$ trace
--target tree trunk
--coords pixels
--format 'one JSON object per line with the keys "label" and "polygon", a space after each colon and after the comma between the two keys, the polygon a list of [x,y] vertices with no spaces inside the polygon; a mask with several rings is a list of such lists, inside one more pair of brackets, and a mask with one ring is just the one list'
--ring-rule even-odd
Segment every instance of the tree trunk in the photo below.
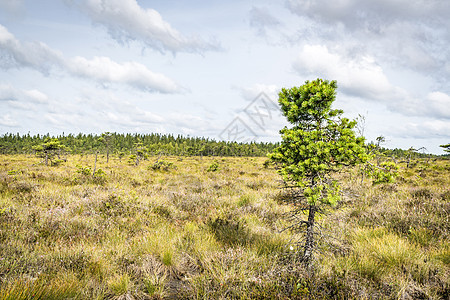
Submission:
{"label": "tree trunk", "polygon": [[315,246],[314,233],[315,214],[317,209],[315,205],[310,205],[309,208],[308,220],[306,234],[305,248],[304,251],[303,262],[308,266],[311,264],[313,256],[313,251]]}
{"label": "tree trunk", "polygon": [[95,155],[95,160],[93,172],[92,176],[95,177],[96,167],[97,162],[98,150]]}

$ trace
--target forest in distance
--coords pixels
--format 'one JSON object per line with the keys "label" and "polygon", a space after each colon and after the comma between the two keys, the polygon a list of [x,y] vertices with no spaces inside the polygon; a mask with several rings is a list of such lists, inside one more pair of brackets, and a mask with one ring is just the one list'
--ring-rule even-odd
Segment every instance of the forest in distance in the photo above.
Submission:
{"label": "forest in distance", "polygon": [[[264,157],[279,145],[279,143],[273,142],[252,142],[248,143],[224,141],[217,141],[213,139],[201,137],[192,137],[180,135],[164,134],[152,133],[148,134],[112,133],[107,132],[102,134],[73,134],[52,136],[49,134],[42,135],[18,134],[7,133],[0,136],[0,154],[28,154],[36,152],[33,147],[41,145],[47,140],[56,139],[62,147],[61,149],[64,153],[77,154],[93,154],[97,152],[104,154],[108,152],[122,156],[135,154],[139,147],[144,150],[147,154],[152,155],[162,154],[169,155],[192,156],[232,156],[255,157]],[[380,152],[389,157],[403,158],[412,157],[420,158],[435,157],[440,156],[427,153],[425,149],[415,149],[412,147],[408,149],[387,149],[378,144]],[[377,144],[373,141],[368,144]],[[449,154],[443,154],[442,156],[448,156]]]}
{"label": "forest in distance", "polygon": [[254,142],[244,143],[221,141],[216,141],[208,138],[200,137],[186,137],[181,135],[161,134],[156,133],[146,134],[129,134],[111,133],[107,132],[102,134],[73,134],[53,136],[48,135],[35,135],[5,134],[0,137],[0,153],[5,154],[34,153],[33,147],[37,146],[51,139],[58,140],[65,152],[73,154],[86,154],[98,152],[105,153],[108,151],[112,154],[127,155],[133,154],[140,148],[150,155],[153,155],[161,153],[167,155],[198,156],[247,156],[251,157],[260,156],[264,156],[275,148],[277,144],[273,143]]}

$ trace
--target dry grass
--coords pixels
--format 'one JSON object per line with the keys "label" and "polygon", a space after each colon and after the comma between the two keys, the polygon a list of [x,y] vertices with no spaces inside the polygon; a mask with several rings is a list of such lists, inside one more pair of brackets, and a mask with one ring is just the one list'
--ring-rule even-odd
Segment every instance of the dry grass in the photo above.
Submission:
{"label": "dry grass", "polygon": [[[15,296],[18,289],[30,297],[37,291],[51,298],[68,298],[67,289],[73,287],[70,297],[85,299],[95,298],[136,299],[167,297],[182,294],[189,298],[198,287],[195,283],[207,278],[214,278],[212,285],[229,281],[244,282],[262,272],[261,267],[268,272],[283,253],[283,246],[289,236],[276,233],[284,224],[280,217],[287,208],[276,204],[272,199],[277,190],[277,173],[262,167],[263,159],[247,158],[230,158],[222,159],[165,157],[165,168],[154,168],[156,157],[144,162],[137,167],[114,160],[107,165],[100,161],[96,166],[104,171],[104,175],[92,177],[93,157],[70,156],[68,163],[55,167],[46,167],[38,164],[38,159],[22,156],[2,156],[0,168],[0,265],[1,295]],[[224,260],[231,251],[242,253],[240,260],[247,263],[241,267]],[[64,277],[71,278],[68,282],[54,281]],[[211,164],[216,164],[220,167],[211,172]],[[43,280],[53,283],[43,288]],[[264,274],[276,281],[276,275]]]}
{"label": "dry grass", "polygon": [[388,299],[447,299],[449,295],[450,261],[449,227],[450,199],[450,167],[448,161],[438,161],[431,164],[418,163],[411,170],[402,165],[400,179],[394,184],[373,186],[367,181],[361,183],[357,174],[341,175],[346,195],[338,208],[319,219],[324,235],[317,255],[315,276],[308,275],[296,261],[287,244],[291,236],[289,232],[279,233],[288,224],[282,215],[291,209],[280,201],[279,178],[274,169],[263,167],[264,158],[163,157],[164,164],[155,165],[156,157],[135,166],[113,158],[107,166],[101,157],[96,167],[105,172],[92,176],[93,156],[73,156],[64,164],[54,167],[41,166],[37,158],[18,156],[0,156],[0,299],[150,299],[173,298],[200,299],[284,299],[288,298],[339,299],[357,298]]}
{"label": "dry grass", "polygon": [[414,168],[401,167],[399,180],[394,184],[372,185],[368,181],[360,183],[355,175],[344,178],[346,195],[338,210],[327,218],[328,224],[339,224],[338,226],[330,225],[329,230],[342,242],[340,246],[344,251],[331,256],[328,251],[322,258],[323,270],[331,277],[341,276],[352,291],[354,298],[406,299],[448,299],[450,291],[450,258],[449,254],[450,214],[450,202],[448,198],[450,191],[450,164],[447,159],[429,164],[424,161],[417,162]]}

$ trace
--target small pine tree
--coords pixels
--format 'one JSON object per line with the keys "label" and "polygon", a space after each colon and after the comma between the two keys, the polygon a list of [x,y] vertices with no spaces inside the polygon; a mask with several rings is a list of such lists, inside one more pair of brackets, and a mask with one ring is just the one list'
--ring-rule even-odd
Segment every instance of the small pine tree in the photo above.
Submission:
{"label": "small pine tree", "polygon": [[110,149],[111,148],[114,136],[109,132],[106,132],[102,133],[98,140],[106,147],[107,154],[106,152],[107,162],[106,161],[107,165],[109,163],[109,159]]}
{"label": "small pine tree", "polygon": [[[134,145],[135,150],[135,154],[133,154],[133,158],[135,161],[135,165],[138,166],[141,160],[146,159],[147,159],[148,155],[148,150],[140,140],[138,140]],[[131,155],[130,158],[131,160]]]}
{"label": "small pine tree", "polygon": [[444,151],[448,153],[450,153],[450,143],[448,144],[440,145],[439,147],[443,148]]}
{"label": "small pine tree", "polygon": [[339,186],[331,175],[345,166],[352,166],[369,160],[370,156],[366,150],[363,137],[356,137],[353,130],[357,122],[341,117],[344,111],[330,108],[335,99],[337,86],[336,81],[318,79],[313,81],[306,81],[304,85],[287,89],[283,88],[279,94],[279,101],[283,114],[292,125],[291,129],[286,127],[280,131],[282,138],[281,144],[268,156],[275,162],[286,184],[296,189],[295,211],[296,217],[305,211],[308,219],[299,221],[297,225],[306,230],[304,243],[299,245],[302,252],[302,261],[309,266],[312,261],[316,241],[315,234],[315,219],[316,213],[321,211],[322,207],[328,205],[335,205],[340,198]]}
{"label": "small pine tree", "polygon": [[[46,138],[41,145],[33,146],[33,150],[35,151],[36,155],[44,160],[46,166],[48,166],[48,164],[49,160],[52,164],[58,164],[60,161],[60,153],[65,147],[61,144],[59,140],[55,138]],[[55,157],[58,157],[58,160],[55,160]]]}

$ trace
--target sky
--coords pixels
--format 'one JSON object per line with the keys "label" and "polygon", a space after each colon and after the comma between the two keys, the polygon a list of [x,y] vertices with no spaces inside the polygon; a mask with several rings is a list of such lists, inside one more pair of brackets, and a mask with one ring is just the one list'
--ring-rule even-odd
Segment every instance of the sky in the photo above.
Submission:
{"label": "sky", "polygon": [[439,145],[450,143],[450,4],[448,0],[305,0],[268,1],[126,0],[0,0],[0,135],[8,133],[57,135],[64,134],[115,132],[122,133],[156,133],[207,137],[211,139],[266,142],[280,140],[279,130],[288,124],[278,108],[278,92],[283,88],[290,88],[318,78],[338,81],[337,97],[333,107],[345,110],[344,117],[359,120],[357,131],[371,141],[380,136],[385,137],[384,148],[424,148],[426,153],[444,154]]}

